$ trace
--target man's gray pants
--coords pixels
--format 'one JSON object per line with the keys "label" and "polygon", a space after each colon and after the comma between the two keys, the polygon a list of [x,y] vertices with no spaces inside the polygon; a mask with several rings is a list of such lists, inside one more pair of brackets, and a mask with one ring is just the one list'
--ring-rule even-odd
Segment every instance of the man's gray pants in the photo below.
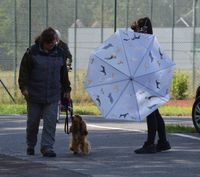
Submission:
{"label": "man's gray pants", "polygon": [[37,142],[37,136],[39,128],[40,120],[42,117],[43,121],[43,127],[41,141],[41,149],[53,149],[53,147],[55,140],[56,125],[58,109],[58,102],[56,102],[48,104],[42,104],[27,102],[28,119],[27,120],[27,130],[26,128],[27,135],[26,140],[27,138],[27,143],[28,147],[34,148]]}

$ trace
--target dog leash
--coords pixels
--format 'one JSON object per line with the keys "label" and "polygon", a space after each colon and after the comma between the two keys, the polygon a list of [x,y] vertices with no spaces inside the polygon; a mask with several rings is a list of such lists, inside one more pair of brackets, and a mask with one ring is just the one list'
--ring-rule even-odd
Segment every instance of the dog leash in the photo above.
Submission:
{"label": "dog leash", "polygon": [[69,114],[70,112],[70,117],[72,121],[73,115],[73,102],[71,98],[67,103],[67,104],[64,105],[64,107],[66,114],[65,122],[64,129],[65,133],[69,134],[70,133],[69,130]]}

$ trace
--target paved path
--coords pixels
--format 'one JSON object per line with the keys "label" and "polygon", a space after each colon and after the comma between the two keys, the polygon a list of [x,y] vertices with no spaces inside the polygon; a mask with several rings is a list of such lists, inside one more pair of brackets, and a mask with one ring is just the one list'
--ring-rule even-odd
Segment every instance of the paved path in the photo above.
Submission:
{"label": "paved path", "polygon": [[[57,153],[57,158],[43,158],[39,152],[39,142],[36,149],[36,155],[32,157],[26,155],[25,152],[26,148],[25,139],[25,130],[26,120],[25,116],[0,116],[0,172],[0,177],[31,177],[35,176],[42,177],[84,177],[88,176],[99,177],[131,177],[135,176],[148,177],[200,177],[200,150],[199,146],[200,142],[200,138],[199,134],[186,135],[172,134],[168,134],[168,138],[171,143],[172,147],[171,151],[153,154],[141,155],[134,154],[134,149],[135,149],[142,145],[146,137],[146,123],[137,123],[126,121],[110,121],[99,117],[97,118],[85,116],[84,119],[88,122],[89,137],[92,147],[92,151],[90,155],[86,156],[80,155],[75,156],[67,150],[68,146],[69,136],[63,133],[63,118],[58,125],[57,129],[55,149]],[[192,126],[191,118],[173,119],[167,118],[165,123],[175,123],[180,122]],[[38,136],[38,143],[40,140],[40,136]]]}

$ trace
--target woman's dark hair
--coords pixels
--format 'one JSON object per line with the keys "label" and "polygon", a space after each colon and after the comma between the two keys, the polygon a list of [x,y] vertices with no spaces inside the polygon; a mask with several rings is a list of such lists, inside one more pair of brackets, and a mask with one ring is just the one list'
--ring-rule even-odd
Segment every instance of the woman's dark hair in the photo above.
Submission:
{"label": "woman's dark hair", "polygon": [[145,18],[141,18],[134,22],[133,23],[131,26],[131,30],[132,29],[136,32],[151,34],[153,34],[153,31],[151,21],[148,17],[143,17]]}
{"label": "woman's dark hair", "polygon": [[41,35],[37,37],[36,36],[35,43],[41,43],[41,44],[45,43],[49,43],[53,42],[56,38],[56,31],[52,28],[50,27],[46,29],[41,33]]}

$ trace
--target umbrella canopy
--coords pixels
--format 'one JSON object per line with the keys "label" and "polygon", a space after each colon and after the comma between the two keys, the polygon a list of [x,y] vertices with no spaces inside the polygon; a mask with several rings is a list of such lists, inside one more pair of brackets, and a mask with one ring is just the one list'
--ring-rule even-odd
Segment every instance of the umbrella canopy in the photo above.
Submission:
{"label": "umbrella canopy", "polygon": [[161,49],[155,35],[144,34],[123,30],[119,30],[108,38],[102,45],[92,52],[89,61],[88,69],[85,83],[85,87],[89,94],[100,110],[105,118],[130,120],[141,121],[148,115],[170,99],[170,87],[173,74],[174,64],[171,60]]}

